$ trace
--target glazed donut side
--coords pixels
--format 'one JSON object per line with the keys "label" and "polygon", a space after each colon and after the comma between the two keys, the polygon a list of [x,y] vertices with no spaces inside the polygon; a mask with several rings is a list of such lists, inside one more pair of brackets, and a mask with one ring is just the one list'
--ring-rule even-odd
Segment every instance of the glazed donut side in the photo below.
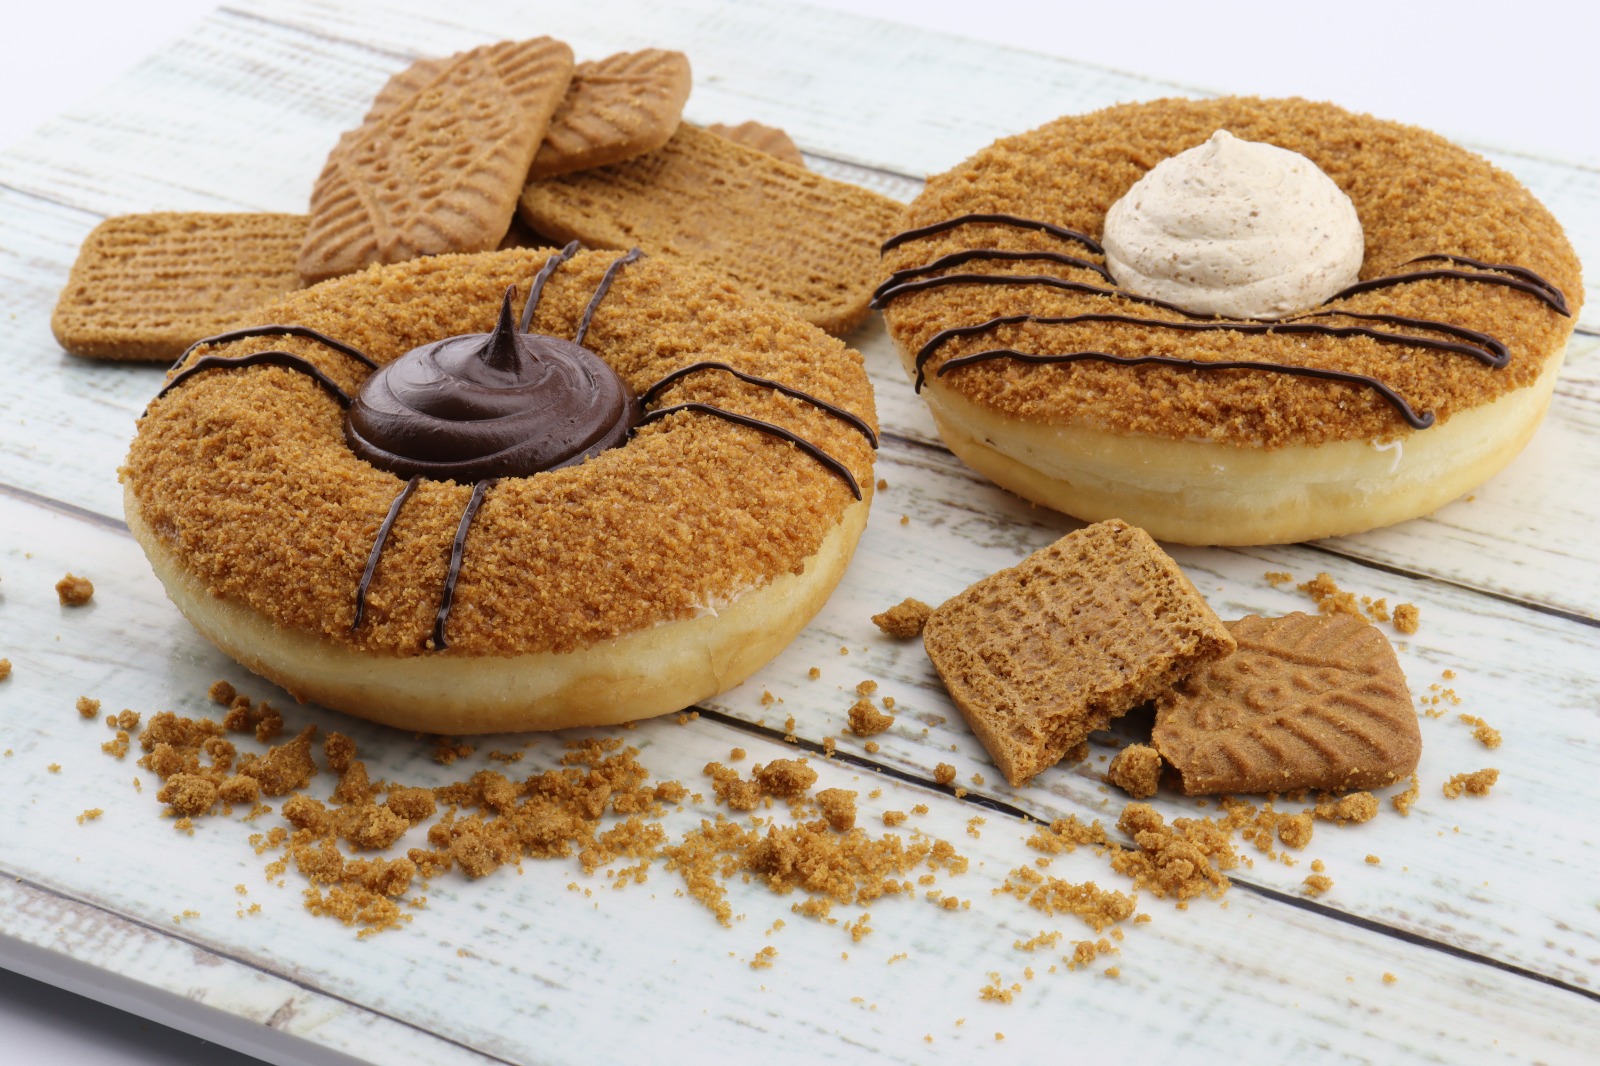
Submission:
{"label": "glazed donut side", "polygon": [[[129,518],[176,602],[211,640],[301,697],[407,728],[460,732],[621,721],[688,705],[747,677],[810,620],[847,564],[871,499],[875,412],[860,356],[820,331],[710,275],[646,259],[625,265],[593,315],[585,343],[640,394],[671,372],[691,368],[646,403],[660,418],[639,426],[630,441],[577,465],[474,485],[424,480],[405,496],[406,481],[357,458],[346,443],[336,389],[352,395],[371,370],[322,342],[283,334],[231,341],[191,354],[235,358],[264,350],[289,350],[333,384],[281,365],[227,365],[194,373],[151,403],[123,468]],[[265,320],[314,328],[385,363],[439,337],[489,330],[508,284],[523,293],[549,253],[515,251],[433,259],[374,269],[303,290],[262,313]],[[572,338],[615,253],[581,253],[552,274],[533,323],[533,332]],[[758,431],[713,410],[767,423],[790,436]],[[392,512],[392,528],[376,554],[379,527]],[[745,379],[783,383],[802,398]],[[649,660],[637,670],[623,663],[629,653]],[[859,427],[823,407],[859,415]]]}
{"label": "glazed donut side", "polygon": [[356,651],[324,638],[278,625],[257,612],[210,593],[143,520],[136,496],[127,488],[124,496],[129,526],[175,606],[214,645],[252,671],[283,687],[300,702],[312,702],[397,728],[455,735],[607,725],[676,711],[735,687],[782,651],[820,610],[845,572],[868,515],[867,501],[852,504],[799,574],[784,574],[719,608],[570,652],[478,657],[385,657]]}
{"label": "glazed donut side", "polygon": [[1501,471],[1527,443],[1545,414],[1562,362],[1552,361],[1534,384],[1461,414],[1430,431],[1387,442],[1344,441],[1266,451],[1207,441],[1184,441],[1108,432],[1081,425],[1021,422],[1001,417],[951,391],[931,390],[926,400],[942,438],[957,458],[1004,489],[1089,522],[1120,518],[1138,525],[1159,540],[1193,546],[1292,543],[1387,525],[1436,510]]}
{"label": "glazed donut side", "polygon": [[[917,228],[978,213],[1041,220],[1082,233],[1087,243],[1033,227],[984,222],[959,224],[890,247],[883,263],[903,287],[881,300],[892,337],[953,452],[1008,489],[1086,520],[1120,517],[1171,541],[1245,545],[1351,533],[1428,513],[1499,471],[1528,440],[1545,412],[1582,296],[1581,272],[1559,224],[1514,178],[1433,133],[1304,101],[1231,100],[1164,100],[1067,118],[993,145],[929,184],[907,218]],[[1275,332],[1142,302],[1119,292],[1094,248],[1108,207],[1152,166],[1221,129],[1302,152],[1320,166],[1353,200],[1367,235],[1361,285]],[[1096,358],[1042,365],[982,353],[1007,350],[1029,357],[1097,353]],[[1124,365],[1097,356],[1168,358],[1168,364]],[[1206,370],[1215,360],[1259,364],[1260,370]],[[1427,275],[1392,285],[1381,280],[1403,274]],[[1275,369],[1333,371],[1320,378]]]}

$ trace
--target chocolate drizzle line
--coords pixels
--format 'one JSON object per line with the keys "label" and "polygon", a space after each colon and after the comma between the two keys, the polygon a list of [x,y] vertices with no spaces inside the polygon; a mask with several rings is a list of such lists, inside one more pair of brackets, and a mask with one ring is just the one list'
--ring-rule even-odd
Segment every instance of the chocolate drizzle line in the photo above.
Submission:
{"label": "chocolate drizzle line", "polygon": [[886,290],[873,301],[873,306],[881,309],[893,300],[908,293],[957,284],[1004,285],[1040,285],[1097,296],[1119,297],[1130,301],[1160,308],[1198,320],[1214,320],[1215,316],[1197,314],[1172,303],[1153,298],[1140,296],[1118,289],[1111,289],[1048,275],[1031,275],[965,273],[936,276],[907,281]]}
{"label": "chocolate drizzle line", "polygon": [[641,405],[648,405],[663,391],[677,381],[691,374],[706,370],[715,370],[728,373],[747,383],[771,389],[816,407],[849,424],[863,435],[874,450],[878,447],[878,436],[865,421],[852,412],[800,390],[769,379],[749,374],[719,361],[700,361],[671,371],[640,395]]}
{"label": "chocolate drizzle line", "polygon": [[305,326],[274,324],[242,328],[200,339],[189,346],[172,365],[168,372],[177,370],[199,348],[254,337],[284,335],[314,340],[361,363],[370,369],[377,369],[378,364],[368,356],[351,346]]}
{"label": "chocolate drizzle line", "polygon": [[351,629],[358,629],[364,621],[366,592],[372,580],[383,549],[386,545],[393,526],[401,510],[422,479],[419,475],[411,478],[393,500],[377,534],[355,593],[355,611]]}
{"label": "chocolate drizzle line", "polygon": [[1493,336],[1453,324],[1427,319],[1388,314],[1355,312],[1341,309],[1305,312],[1286,321],[1298,321],[1306,318],[1339,316],[1385,323],[1407,328],[1423,329],[1447,333],[1469,342],[1469,348],[1482,348],[1483,352],[1470,351],[1466,352],[1496,370],[1509,364],[1510,354],[1505,344]]}
{"label": "chocolate drizzle line", "polygon": [[1416,257],[1405,265],[1429,261],[1447,261],[1480,269],[1508,273],[1528,281],[1545,293],[1544,300],[1565,317],[1570,317],[1570,310],[1563,292],[1551,282],[1530,269],[1518,265],[1491,263],[1460,255],[1441,253],[1434,253]]}
{"label": "chocolate drizzle line", "polygon": [[662,419],[675,413],[692,411],[714,415],[730,422],[771,434],[792,443],[834,473],[843,478],[857,500],[862,500],[862,492],[856,479],[845,465],[811,442],[780,426],[701,402],[688,402],[647,412],[640,424],[645,424]]}
{"label": "chocolate drizzle line", "polygon": [[596,290],[582,315],[572,342],[582,347],[593,317],[600,303],[609,290],[616,276],[624,266],[643,257],[642,250],[633,247],[629,252],[615,260],[608,266]]}
{"label": "chocolate drizzle line", "polygon": [[348,408],[352,401],[351,397],[312,363],[300,356],[281,350],[268,350],[235,357],[206,355],[168,381],[156,395],[155,399],[159,399],[198,373],[211,369],[241,368],[258,365],[269,365],[297,371],[309,376],[338,402],[342,408]]}
{"label": "chocolate drizzle line", "polygon": [[[1329,298],[1330,302],[1374,290],[1415,281],[1438,279],[1455,279],[1479,283],[1498,285],[1531,294],[1565,317],[1571,317],[1564,296],[1541,278],[1538,283],[1502,274],[1441,268],[1390,275],[1357,282],[1339,291]],[[1454,260],[1456,257],[1438,256]]]}
{"label": "chocolate drizzle line", "polygon": [[907,268],[893,272],[872,294],[871,306],[878,307],[880,298],[904,281],[932,273],[938,270],[976,260],[1005,261],[1048,261],[1095,272],[1109,284],[1115,285],[1115,280],[1104,266],[1082,258],[1064,253],[1044,251],[1021,251],[981,248],[954,252],[919,267]]}
{"label": "chocolate drizzle line", "polygon": [[530,333],[533,316],[541,300],[543,289],[548,279],[560,265],[571,259],[581,246],[579,241],[573,240],[553,256],[549,258],[537,274],[530,286],[529,295],[520,318],[518,328],[521,333]]}
{"label": "chocolate drizzle line", "polygon": [[1104,254],[1104,249],[1098,242],[1084,233],[1042,221],[1001,213],[972,213],[902,232],[891,237],[881,245],[880,252],[886,252],[905,243],[941,233],[968,224],[993,224],[1010,226],[1017,228],[1042,230],[1058,237],[1079,243],[1095,254]]}
{"label": "chocolate drizzle line", "polygon": [[434,650],[442,650],[448,647],[445,637],[445,631],[453,603],[454,595],[463,559],[465,544],[470,528],[488,491],[498,483],[497,478],[477,482],[461,518],[452,544],[451,555],[432,634],[431,641]]}
{"label": "chocolate drizzle line", "polygon": [[[1297,321],[1268,323],[1242,320],[1195,322],[1189,321],[1177,322],[1116,314],[1090,313],[1066,316],[1041,316],[1026,314],[1004,316],[973,326],[950,328],[935,334],[919,351],[915,359],[917,392],[925,383],[925,363],[944,342],[955,337],[974,335],[998,326],[1026,322],[1047,325],[1067,325],[1089,322],[1117,323],[1190,332],[1232,332],[1249,335],[1290,334],[1342,337],[1367,337],[1379,342],[1463,354],[1492,367],[1505,365],[1495,352],[1472,345],[1419,336],[1390,333],[1358,326],[1335,327]],[[1427,327],[1425,320],[1403,320],[1408,324]]]}
{"label": "chocolate drizzle line", "polygon": [[938,377],[954,369],[1002,358],[1009,358],[1032,365],[1061,364],[1082,361],[1108,362],[1123,366],[1159,365],[1204,370],[1245,370],[1278,373],[1360,385],[1373,389],[1394,407],[1405,421],[1415,429],[1426,429],[1434,423],[1435,417],[1431,412],[1419,414],[1394,390],[1375,378],[1355,373],[1277,363],[1245,361],[1204,361],[1157,355],[1137,356],[1121,356],[1095,351],[1083,351],[1055,354],[1030,354],[1011,349],[993,349],[954,358],[941,365],[935,373]]}

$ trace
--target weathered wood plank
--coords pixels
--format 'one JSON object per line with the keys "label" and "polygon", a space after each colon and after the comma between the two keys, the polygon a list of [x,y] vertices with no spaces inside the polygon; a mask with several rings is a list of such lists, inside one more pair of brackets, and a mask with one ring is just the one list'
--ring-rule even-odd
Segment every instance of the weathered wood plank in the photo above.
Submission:
{"label": "weathered wood plank", "polygon": [[[1519,687],[1553,694],[1503,726],[1502,786],[1490,800],[1451,803],[1434,794],[1438,774],[1476,761],[1453,722],[1428,722],[1424,799],[1408,821],[1389,815],[1359,830],[1322,830],[1302,858],[1324,857],[1337,885],[1321,906],[1302,906],[1235,887],[1224,906],[1197,901],[1186,913],[1146,896],[1150,924],[1129,927],[1119,954],[1086,972],[1046,972],[1065,950],[1023,954],[1012,943],[1057,928],[1070,940],[1089,935],[1075,920],[1047,918],[993,892],[1009,870],[1033,861],[1023,822],[934,790],[840,762],[812,759],[825,784],[861,791],[865,825],[883,811],[929,805],[910,825],[956,844],[973,866],[935,886],[971,902],[953,913],[918,900],[884,899],[869,907],[874,934],[855,944],[841,926],[815,926],[758,886],[731,885],[738,922],[724,931],[662,871],[620,892],[568,862],[530,862],[476,883],[451,875],[434,880],[411,928],[363,940],[301,910],[296,879],[269,884],[244,837],[276,821],[204,820],[188,838],[155,816],[152,780],[136,793],[130,779],[142,771],[96,750],[107,732],[72,709],[78,694],[99,695],[110,709],[205,711],[204,686],[222,676],[258,696],[273,694],[203,643],[169,608],[128,537],[107,527],[0,496],[0,522],[15,533],[2,556],[7,616],[33,620],[7,641],[16,669],[2,693],[7,791],[36,797],[0,826],[4,873],[107,913],[47,901],[8,911],[9,934],[54,951],[86,951],[108,968],[252,1018],[277,1011],[292,980],[304,1036],[319,1042],[327,997],[411,1024],[498,1059],[590,1060],[597,1031],[617,1058],[691,1040],[713,1061],[736,1053],[755,1025],[775,1061],[930,1060],[953,1047],[978,1050],[1003,1031],[1007,1054],[1045,1054],[1060,1037],[1060,1014],[1070,1004],[1085,1043],[1164,1054],[1201,1042],[1217,1050],[1266,1032],[1291,1047],[1335,1047],[1352,1056],[1451,1061],[1498,1038],[1511,1058],[1557,1060],[1577,1054],[1596,1001],[1492,964],[1469,962],[1375,928],[1386,924],[1584,987],[1593,975],[1597,926],[1578,867],[1549,852],[1552,839],[1581,854],[1594,844],[1581,812],[1595,808],[1592,727],[1562,737],[1591,678],[1561,696],[1542,633],[1515,649],[1496,639],[1501,622],[1425,601],[1425,634],[1481,633],[1459,687],[1475,710]],[[764,689],[785,700],[763,711],[770,720],[794,715],[800,736],[837,735],[854,680],[874,676],[902,699],[902,723],[939,710],[906,649],[864,634],[860,605],[846,597],[820,629],[853,650],[798,647],[724,702],[732,713],[752,716]],[[754,762],[794,753],[783,743],[706,718],[683,726],[666,717],[624,733],[656,775],[700,783],[699,765],[739,744]],[[291,716],[353,733],[375,776],[429,784],[466,776],[484,756],[445,770],[426,759],[427,742],[303,707]],[[962,729],[951,719],[880,736],[889,765],[946,760],[995,778]],[[1024,796],[987,785],[976,789],[1048,813],[1110,814],[1090,776],[1061,770]],[[1240,575],[1190,570],[1224,610],[1278,595]],[[90,609],[56,608],[52,580],[65,567],[87,568],[100,587]],[[1053,862],[1051,875],[1124,888],[1099,858],[1084,850]],[[151,929],[229,963],[214,981],[184,954],[149,946]],[[1305,870],[1261,862],[1241,876],[1291,893]],[[391,1044],[380,1025],[360,1052],[376,1061],[408,1061],[412,1040]],[[1439,649],[1430,640],[1405,651],[1408,670],[1464,654],[1460,638]],[[535,771],[559,757],[563,736],[538,737],[520,770]],[[993,974],[1023,987],[1009,1007],[980,999]],[[711,811],[693,803],[667,821],[675,834]],[[779,951],[772,970],[748,964],[769,943]],[[961,579],[974,562],[954,561],[933,580]],[[1336,920],[1337,909],[1370,914],[1374,927]],[[1168,814],[1195,813],[1192,803],[1164,796]],[[684,998],[682,989],[717,989],[714,999]],[[79,826],[75,814],[92,806],[106,813]],[[880,564],[872,544],[856,565]],[[237,916],[252,901],[266,913]]]}

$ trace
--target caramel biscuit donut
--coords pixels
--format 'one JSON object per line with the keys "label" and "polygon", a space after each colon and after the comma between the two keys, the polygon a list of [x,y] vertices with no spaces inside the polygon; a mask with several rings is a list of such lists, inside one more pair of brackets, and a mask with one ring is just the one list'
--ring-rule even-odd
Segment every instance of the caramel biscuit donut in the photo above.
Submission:
{"label": "caramel biscuit donut", "polygon": [[[884,244],[887,279],[875,298],[948,446],[1000,486],[1084,520],[1122,517],[1168,541],[1204,544],[1273,543],[1352,533],[1429,513],[1497,472],[1522,448],[1543,416],[1582,297],[1579,263],[1556,220],[1514,178],[1433,133],[1307,101],[1229,98],[1205,101],[1172,99],[1114,107],[1001,140],[930,183],[908,212],[909,231]],[[1352,201],[1365,235],[1359,280],[1319,306],[1273,323],[1211,317],[1127,293],[1114,282],[1099,244],[1108,208],[1157,163],[1207,141],[1217,130],[1296,151],[1316,163]]]}
{"label": "caramel biscuit donut", "polygon": [[680,709],[737,684],[782,649],[819,609],[847,565],[870,506],[876,413],[859,354],[773,305],[743,296],[732,283],[675,263],[569,248],[558,254],[527,249],[425,258],[328,281],[266,306],[251,327],[198,344],[180,360],[141,421],[122,474],[128,522],[177,607],[222,650],[301,698],[397,727],[451,734],[613,723]]}

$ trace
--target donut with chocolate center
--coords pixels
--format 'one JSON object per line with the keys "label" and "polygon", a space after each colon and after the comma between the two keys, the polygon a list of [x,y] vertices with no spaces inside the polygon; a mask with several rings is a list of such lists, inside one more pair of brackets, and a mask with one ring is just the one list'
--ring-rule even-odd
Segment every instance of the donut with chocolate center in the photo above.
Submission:
{"label": "donut with chocolate center", "polygon": [[[818,330],[695,269],[608,253],[513,251],[427,258],[328,281],[284,298],[255,316],[267,324],[225,335],[186,354],[144,416],[122,472],[129,523],[177,606],[219,647],[300,698],[400,727],[452,734],[613,723],[680,709],[737,684],[783,648],[818,610],[848,563],[871,500],[876,413],[859,354]],[[445,450],[483,453],[457,469],[393,462],[395,452],[419,451],[405,433],[373,432],[370,414],[349,415],[366,386],[377,390],[385,411],[428,406],[422,437],[442,413],[470,425],[523,416],[509,397],[539,376],[599,380],[592,406],[619,406],[623,427],[581,428],[554,462],[530,473],[496,465],[507,447],[451,441]],[[508,336],[506,290],[525,293],[542,284],[515,336]],[[450,395],[425,397],[448,378]],[[371,384],[398,374],[399,388]]]}

